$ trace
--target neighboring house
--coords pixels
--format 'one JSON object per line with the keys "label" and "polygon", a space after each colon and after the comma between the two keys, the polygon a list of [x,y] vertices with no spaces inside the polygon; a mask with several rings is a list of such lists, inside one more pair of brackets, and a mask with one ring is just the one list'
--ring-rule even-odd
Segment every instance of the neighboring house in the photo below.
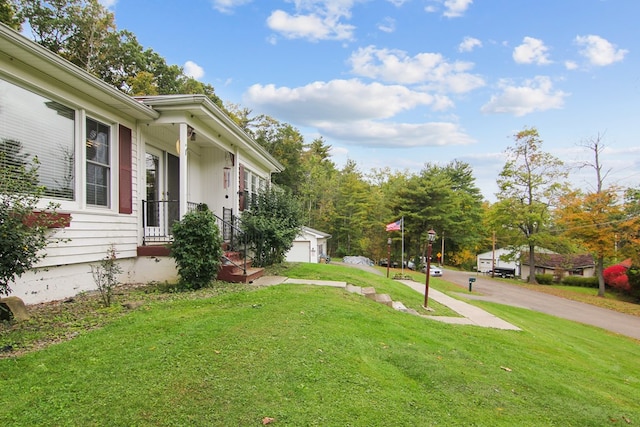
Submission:
{"label": "neighboring house", "polygon": [[204,95],[181,95],[132,98],[128,96],[0,23],[0,141],[18,141],[29,158],[37,156],[40,161],[39,178],[46,191],[42,206],[51,201],[60,203],[60,210],[69,220],[66,226],[53,232],[69,242],[49,245],[37,271],[27,273],[11,286],[15,295],[30,303],[70,297],[80,292],[96,289],[90,268],[106,256],[108,247],[113,244],[124,272],[120,281],[139,282],[174,280],[177,276],[174,260],[168,257],[167,243],[171,243],[171,224],[199,204],[205,203],[217,217],[225,242],[233,238],[231,225],[253,197],[271,182],[271,174],[282,171],[283,167]]}
{"label": "neighboring house", "polygon": [[[529,248],[522,247],[514,253],[514,248],[505,247],[477,255],[477,271],[486,274],[490,274],[493,269],[506,272],[511,271],[514,276],[526,277],[522,275],[520,260],[522,252]],[[536,251],[540,253],[553,253],[553,252],[543,248],[536,248]]]}
{"label": "neighboring house", "polygon": [[[544,274],[561,275],[561,277],[574,275],[588,277],[593,277],[595,274],[595,263],[591,254],[575,254],[567,255],[551,253],[534,253],[535,265],[534,274]],[[530,271],[529,265],[528,252],[522,254],[522,278],[529,277]]]}
{"label": "neighboring house", "polygon": [[318,263],[323,256],[326,257],[327,245],[327,240],[332,236],[328,234],[305,226],[303,226],[300,232],[294,241],[292,247],[286,254],[286,261],[291,262],[297,262]]}

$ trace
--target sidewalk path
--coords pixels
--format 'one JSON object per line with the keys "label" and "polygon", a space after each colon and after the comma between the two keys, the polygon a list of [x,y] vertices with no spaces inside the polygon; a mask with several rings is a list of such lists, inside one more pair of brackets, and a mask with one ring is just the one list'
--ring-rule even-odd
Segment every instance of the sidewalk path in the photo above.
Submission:
{"label": "sidewalk path", "polygon": [[[519,330],[521,329],[479,308],[467,303],[448,296],[434,289],[430,289],[429,296],[435,301],[448,307],[459,314],[464,317],[452,317],[421,315],[421,317],[452,324],[461,324],[509,330]],[[263,276],[252,283],[257,286],[268,286],[280,284],[299,284],[325,286],[342,288],[353,292],[355,287],[351,287],[345,282],[301,279],[289,278],[282,276]],[[424,293],[424,286],[416,282],[408,280],[398,280],[398,282],[410,287],[420,293]]]}

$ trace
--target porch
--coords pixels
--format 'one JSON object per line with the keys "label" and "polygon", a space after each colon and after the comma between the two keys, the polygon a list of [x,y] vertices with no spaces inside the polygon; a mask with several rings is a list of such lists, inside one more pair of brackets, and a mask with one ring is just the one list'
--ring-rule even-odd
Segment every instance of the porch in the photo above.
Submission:
{"label": "porch", "polygon": [[[250,283],[264,274],[264,269],[252,267],[253,261],[250,257],[249,243],[250,239],[240,228],[238,218],[234,216],[232,209],[223,208],[222,217],[215,214],[216,224],[222,235],[223,247],[223,256],[217,278],[219,280],[237,283]],[[138,246],[136,254],[140,257],[148,256],[155,257],[169,257],[171,245],[173,241],[172,224],[179,219],[180,202],[176,200],[158,201],[144,201],[142,203],[142,246]],[[194,210],[201,204],[187,201],[187,212]]]}

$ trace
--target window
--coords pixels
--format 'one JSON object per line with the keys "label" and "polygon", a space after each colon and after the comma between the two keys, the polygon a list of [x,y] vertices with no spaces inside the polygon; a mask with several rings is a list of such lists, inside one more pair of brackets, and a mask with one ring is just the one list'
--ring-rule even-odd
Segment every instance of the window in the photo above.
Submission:
{"label": "window", "polygon": [[109,197],[110,191],[110,159],[111,155],[110,144],[110,126],[89,118],[86,118],[86,202],[90,205],[104,206],[108,207],[110,203]]}
{"label": "window", "polygon": [[53,100],[35,93],[4,80],[0,78],[0,149],[4,154],[4,163],[16,165],[30,163],[35,159],[39,159],[38,177],[47,197],[69,200],[75,200],[75,169],[74,165],[75,139],[75,110]]}

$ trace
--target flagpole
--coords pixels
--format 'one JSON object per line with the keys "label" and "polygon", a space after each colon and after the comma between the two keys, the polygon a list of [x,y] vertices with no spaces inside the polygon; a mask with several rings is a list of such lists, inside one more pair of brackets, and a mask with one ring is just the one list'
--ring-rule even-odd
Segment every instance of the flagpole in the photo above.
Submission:
{"label": "flagpole", "polygon": [[403,277],[404,275],[404,216],[402,216],[401,221],[401,232],[402,236],[401,261],[402,265],[401,272]]}

